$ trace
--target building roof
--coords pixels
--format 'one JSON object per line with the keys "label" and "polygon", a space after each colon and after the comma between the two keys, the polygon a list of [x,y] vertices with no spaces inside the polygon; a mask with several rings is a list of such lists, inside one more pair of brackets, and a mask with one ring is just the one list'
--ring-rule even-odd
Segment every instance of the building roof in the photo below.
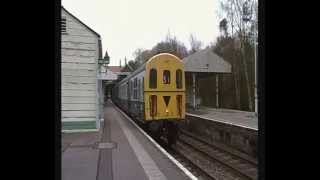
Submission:
{"label": "building roof", "polygon": [[110,81],[114,80],[117,80],[118,78],[117,74],[111,71],[107,71],[106,73],[99,73],[98,78],[100,80],[112,80]]}
{"label": "building roof", "polygon": [[116,66],[108,66],[107,70],[108,69],[112,71],[112,72],[117,73],[117,72],[120,73],[123,68],[124,67]]}
{"label": "building roof", "polygon": [[213,52],[211,48],[207,48],[205,49],[197,52],[193,54],[182,59],[184,63],[186,73],[187,72],[208,72],[227,73],[231,73],[231,64],[223,59]]}
{"label": "building roof", "polygon": [[88,26],[80,20],[75,16],[68,11],[62,6],[60,7],[65,11],[72,17],[75,19],[89,30],[100,38],[100,35],[95,31]]}
{"label": "building roof", "polygon": [[129,70],[127,66],[119,67],[121,66],[108,66],[108,68],[106,69],[108,69],[115,73],[127,72],[131,72],[130,69]]}

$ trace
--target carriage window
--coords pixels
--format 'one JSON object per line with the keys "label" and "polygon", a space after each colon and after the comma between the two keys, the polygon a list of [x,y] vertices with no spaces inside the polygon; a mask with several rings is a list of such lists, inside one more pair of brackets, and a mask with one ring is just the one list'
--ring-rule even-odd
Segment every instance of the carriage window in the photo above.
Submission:
{"label": "carriage window", "polygon": [[128,86],[128,93],[127,91],[128,95],[128,99],[131,99],[132,93],[132,84],[130,80],[129,79]]}
{"label": "carriage window", "polygon": [[154,88],[152,89],[157,88],[157,70],[155,69],[151,69],[150,71],[149,84],[149,88]]}
{"label": "carriage window", "polygon": [[163,75],[163,84],[170,84],[170,71],[166,70],[164,70]]}
{"label": "carriage window", "polygon": [[132,98],[137,99],[137,78],[135,78],[134,81],[133,87],[134,95],[133,93],[134,97]]}
{"label": "carriage window", "polygon": [[130,99],[133,98],[133,83],[130,79],[129,81],[129,90],[130,96],[129,94]]}
{"label": "carriage window", "polygon": [[138,97],[136,98],[140,99],[140,95],[141,87],[140,88],[141,84],[141,80],[139,79],[138,81],[137,94]]}
{"label": "carriage window", "polygon": [[176,72],[176,86],[179,90],[180,89],[182,88],[182,70],[178,69]]}

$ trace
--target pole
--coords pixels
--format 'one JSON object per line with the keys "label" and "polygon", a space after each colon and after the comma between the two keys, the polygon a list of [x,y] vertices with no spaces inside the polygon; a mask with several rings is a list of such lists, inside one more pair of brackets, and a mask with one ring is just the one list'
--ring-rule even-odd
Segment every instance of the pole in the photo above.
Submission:
{"label": "pole", "polygon": [[254,85],[255,91],[255,112],[258,117],[258,96],[257,92],[258,80],[258,71],[257,73],[258,68],[257,53],[256,51],[258,43],[257,41],[256,32],[254,32],[254,50],[255,66],[255,87]]}
{"label": "pole", "polygon": [[255,87],[254,85],[255,91],[255,113],[257,114],[258,113],[257,100],[257,65],[256,50],[256,41],[254,44],[255,48],[254,49],[255,54],[254,52],[255,60]]}

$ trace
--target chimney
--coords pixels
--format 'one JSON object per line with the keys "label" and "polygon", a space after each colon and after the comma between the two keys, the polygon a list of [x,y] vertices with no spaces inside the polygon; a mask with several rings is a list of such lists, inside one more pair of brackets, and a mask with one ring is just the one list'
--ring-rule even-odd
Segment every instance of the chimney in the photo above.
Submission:
{"label": "chimney", "polygon": [[121,67],[121,58],[120,60],[120,69]]}

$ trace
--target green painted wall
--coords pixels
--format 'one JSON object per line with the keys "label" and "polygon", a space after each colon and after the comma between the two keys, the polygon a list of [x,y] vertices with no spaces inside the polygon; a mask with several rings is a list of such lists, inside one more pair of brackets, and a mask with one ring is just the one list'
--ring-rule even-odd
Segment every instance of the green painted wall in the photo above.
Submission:
{"label": "green painted wall", "polygon": [[96,121],[74,121],[72,122],[62,122],[62,130],[67,130],[84,129],[96,129]]}

